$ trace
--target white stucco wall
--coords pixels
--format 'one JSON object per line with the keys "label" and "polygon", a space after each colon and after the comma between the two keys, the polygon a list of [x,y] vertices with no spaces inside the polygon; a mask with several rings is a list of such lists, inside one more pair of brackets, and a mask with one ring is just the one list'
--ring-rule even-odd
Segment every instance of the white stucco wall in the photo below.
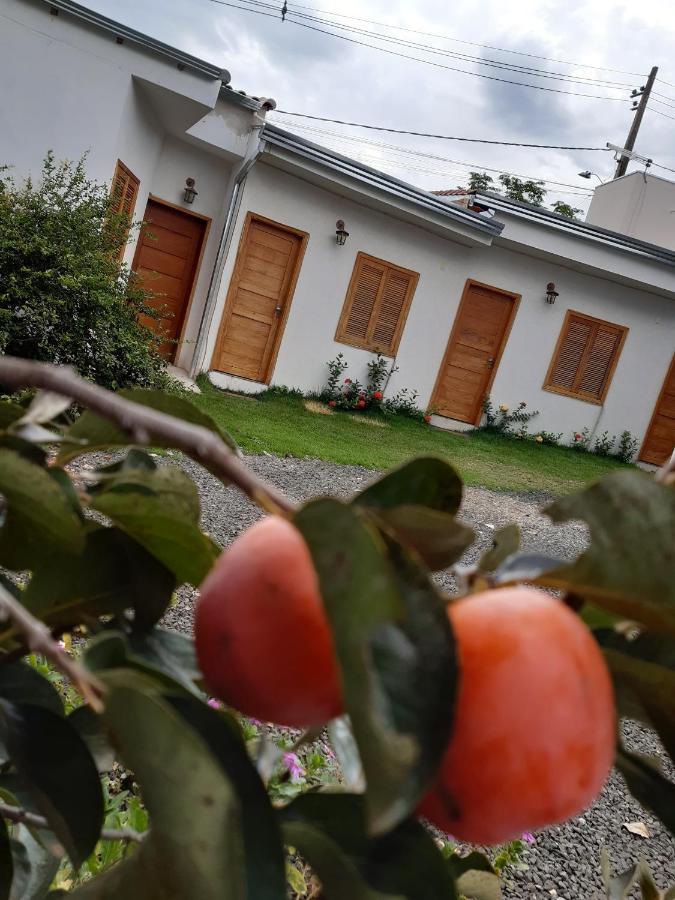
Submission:
{"label": "white stucco wall", "polygon": [[596,187],[586,218],[586,222],[617,231],[660,246],[675,249],[675,181],[641,172],[634,172]]}
{"label": "white stucco wall", "polygon": [[[327,374],[325,363],[341,351],[350,365],[349,373],[363,381],[370,353],[333,341],[357,251],[363,251],[421,273],[396,360],[399,370],[390,380],[389,395],[404,387],[419,390],[421,406],[428,404],[467,277],[523,295],[491,393],[495,401],[513,406],[522,400],[541,412],[529,427],[562,433],[568,441],[572,432],[587,427],[596,434],[606,430],[617,434],[626,428],[639,438],[643,436],[675,345],[675,301],[575,270],[570,266],[500,246],[468,248],[360,205],[261,162],[248,175],[232,246],[221,287],[207,355],[210,361],[245,215],[249,210],[310,233],[310,237],[271,383],[282,384],[310,391],[322,387]],[[623,325],[630,329],[604,407],[541,390],[567,308]],[[612,261],[608,249],[591,247],[587,252],[589,266]],[[335,219],[344,218],[350,236],[344,248],[335,245]],[[553,307],[544,301],[545,285],[553,280],[561,294]],[[559,248],[572,240],[577,256],[579,238],[559,238]],[[621,259],[627,273],[633,264]],[[675,292],[675,276],[669,275]]]}

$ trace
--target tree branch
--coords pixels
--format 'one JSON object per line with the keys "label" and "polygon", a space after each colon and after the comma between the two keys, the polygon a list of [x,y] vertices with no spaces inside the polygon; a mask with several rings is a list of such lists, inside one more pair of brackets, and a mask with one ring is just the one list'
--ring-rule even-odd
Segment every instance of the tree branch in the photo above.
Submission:
{"label": "tree branch", "polygon": [[101,713],[104,709],[102,698],[105,689],[101,682],[67,654],[54,639],[46,625],[37,619],[0,584],[0,619],[10,620],[24,637],[29,650],[43,656],[51,662],[53,666],[65,675],[77,689],[85,700],[96,713]]}
{"label": "tree branch", "polygon": [[673,479],[675,471],[675,448],[670,457],[662,467],[656,472],[655,477],[656,480],[662,483],[669,484]]}
{"label": "tree branch", "polygon": [[131,401],[80,378],[71,368],[5,356],[0,360],[0,382],[13,391],[26,388],[41,388],[68,397],[115,424],[128,433],[136,444],[151,445],[153,438],[159,438],[196,460],[222,481],[234,483],[252,500],[268,512],[277,513],[291,513],[295,506],[286,496],[253,473],[222,440],[218,435],[204,427],[193,424]]}
{"label": "tree branch", "polygon": [[[0,801],[0,816],[11,822],[25,824],[32,827],[43,828],[51,830],[50,826],[46,818],[19,807],[12,806]],[[101,829],[100,840],[121,841],[139,843],[143,840],[145,834],[128,827],[118,829]]]}

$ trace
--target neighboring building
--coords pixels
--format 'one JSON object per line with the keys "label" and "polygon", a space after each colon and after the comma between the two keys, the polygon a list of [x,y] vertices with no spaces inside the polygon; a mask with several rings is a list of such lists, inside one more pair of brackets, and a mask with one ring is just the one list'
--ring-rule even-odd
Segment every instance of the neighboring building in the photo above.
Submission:
{"label": "neighboring building", "polygon": [[607,228],[675,251],[675,182],[644,172],[635,171],[621,177],[596,186],[586,218],[586,223]]}
{"label": "neighboring building", "polygon": [[[363,380],[368,362],[378,350],[398,367],[386,388],[391,395],[403,387],[419,390],[421,405],[435,409],[437,424],[458,429],[479,423],[484,395],[514,407],[521,399],[540,412],[531,427],[570,436],[586,427],[595,435],[629,430],[642,441],[641,459],[659,463],[675,445],[675,251],[491,194],[435,196],[264,122],[272,103],[232,91],[228,74],[65,0],[0,0],[0,71],[5,87],[0,105],[0,163],[16,164],[18,176],[36,172],[47,148],[74,159],[89,149],[88,168],[94,177],[111,181],[119,206],[150,222],[154,239],[131,240],[126,256],[174,314],[167,318],[167,356],[193,374],[205,370],[219,386],[255,392],[273,383],[317,391],[326,380],[326,362],[342,351],[353,375]],[[343,246],[335,240],[338,219],[349,233]],[[193,203],[185,201],[186,178],[195,178]],[[558,295],[547,303],[547,286],[553,281]]]}

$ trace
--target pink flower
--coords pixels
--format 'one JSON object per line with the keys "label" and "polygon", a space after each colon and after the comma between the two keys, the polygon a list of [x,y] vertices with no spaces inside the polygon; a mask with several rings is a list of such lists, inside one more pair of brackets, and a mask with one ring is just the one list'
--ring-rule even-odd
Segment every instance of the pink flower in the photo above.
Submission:
{"label": "pink flower", "polygon": [[535,839],[534,835],[530,832],[526,832],[522,834],[522,840],[528,844],[533,844],[535,843]]}
{"label": "pink flower", "polygon": [[305,771],[301,764],[297,755],[292,752],[287,752],[283,754],[283,762],[289,772],[291,782],[296,783],[300,782],[305,775]]}
{"label": "pink flower", "polygon": [[346,378],[344,382],[346,385],[350,385],[352,382],[353,381],[349,378]]}
{"label": "pink flower", "polygon": [[208,698],[207,705],[213,709],[220,710],[222,705],[218,699],[214,698]]}

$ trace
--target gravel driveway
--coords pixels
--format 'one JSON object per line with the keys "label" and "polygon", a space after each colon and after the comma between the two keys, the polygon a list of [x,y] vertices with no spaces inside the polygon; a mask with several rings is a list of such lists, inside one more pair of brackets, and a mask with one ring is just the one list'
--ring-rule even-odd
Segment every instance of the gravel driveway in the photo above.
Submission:
{"label": "gravel driveway", "polygon": [[[652,866],[658,884],[664,888],[675,884],[675,842],[655,818],[648,813],[627,793],[620,775],[613,773],[600,798],[583,816],[538,835],[525,860],[530,868],[508,875],[504,893],[507,900],[543,900],[553,897],[559,900],[595,900],[604,896],[599,875],[599,855],[603,845],[609,849],[614,871],[626,869],[642,854]],[[505,494],[467,487],[461,517],[477,531],[477,543],[467,555],[467,562],[489,546],[494,528],[514,521],[521,526],[523,547],[563,558],[573,558],[585,547],[587,530],[580,523],[554,527],[537,509],[547,501],[546,495]],[[313,460],[283,459],[267,455],[247,457],[247,462],[257,472],[297,501],[324,494],[346,496],[363,487],[377,475],[370,470]],[[204,527],[219,544],[225,545],[260,516],[259,511],[235,488],[226,488],[190,460],[181,462],[200,487]],[[631,721],[623,725],[625,739],[629,749],[659,757],[672,778],[675,774],[653,733]],[[191,631],[193,592],[185,588],[179,602],[166,614],[166,624],[179,630]],[[649,839],[633,835],[623,825],[640,821],[648,827]],[[438,577],[444,587],[451,588],[451,579],[445,574]]]}

